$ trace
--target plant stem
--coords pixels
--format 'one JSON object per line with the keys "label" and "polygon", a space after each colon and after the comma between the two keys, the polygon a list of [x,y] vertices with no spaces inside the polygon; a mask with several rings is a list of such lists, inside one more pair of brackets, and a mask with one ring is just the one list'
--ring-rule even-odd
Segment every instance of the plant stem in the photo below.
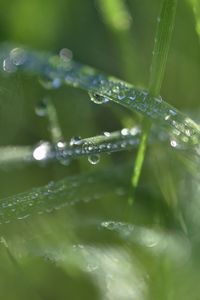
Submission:
{"label": "plant stem", "polygon": [[[149,93],[154,97],[158,97],[160,93],[161,87],[163,81],[167,60],[171,39],[172,34],[174,25],[177,3],[178,0],[163,0],[162,6],[160,14],[157,20],[157,28],[154,45],[153,56],[150,71],[149,89]],[[135,165],[131,182],[134,189],[134,194],[138,185],[141,174],[147,146],[148,137],[151,127],[151,123],[145,119],[143,122],[143,132],[140,143],[136,158]]]}
{"label": "plant stem", "polygon": [[139,71],[136,65],[135,52],[135,48],[133,42],[131,28],[132,23],[132,19],[126,4],[124,0],[98,0],[99,7],[105,24],[110,32],[112,33],[111,38],[113,38],[116,46],[115,50],[117,53],[117,59],[120,63],[120,69],[123,75],[126,80],[133,80],[133,69],[136,75]]}
{"label": "plant stem", "polygon": [[49,130],[51,137],[52,142],[54,143],[58,142],[58,141],[63,139],[63,137],[62,132],[60,127],[58,118],[57,114],[56,109],[53,103],[50,99],[45,99],[45,101],[47,108],[47,115],[49,122]]}

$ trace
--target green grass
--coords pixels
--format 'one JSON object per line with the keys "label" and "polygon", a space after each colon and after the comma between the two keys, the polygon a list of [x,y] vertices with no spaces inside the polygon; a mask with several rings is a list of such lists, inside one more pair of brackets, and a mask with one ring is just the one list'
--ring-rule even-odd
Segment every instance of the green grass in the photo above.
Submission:
{"label": "green grass", "polygon": [[[121,1],[75,2],[70,0],[49,3],[43,18],[43,27],[36,23],[34,10],[40,18],[40,12],[44,5],[37,1],[30,5],[22,0],[12,7],[3,0],[2,9],[7,8],[8,13],[2,20],[2,24],[10,24],[5,32],[0,32],[1,41],[8,40],[0,45],[0,60],[5,70],[0,73],[0,130],[1,134],[0,157],[0,299],[17,299],[138,299],[198,299],[200,290],[198,286],[199,276],[199,157],[200,129],[198,124],[199,66],[200,60],[198,39],[194,26],[198,30],[198,1],[185,1],[163,0],[159,20],[160,1]],[[67,59],[59,56],[56,50],[67,46],[73,49],[75,58]],[[134,196],[138,199],[130,208],[127,202],[133,192],[130,186],[131,180],[135,190]],[[154,48],[149,80],[148,73],[152,47]],[[154,47],[152,40],[157,25]],[[20,47],[24,50],[12,51],[14,47]],[[191,6],[195,13],[195,20],[191,12]],[[173,41],[169,52],[171,37]]]}
{"label": "green grass", "polygon": [[[172,34],[174,26],[176,9],[177,4],[177,0],[164,0],[162,4],[161,10],[160,14],[157,19],[157,30],[154,43],[153,55],[150,72],[149,89],[149,93],[153,96],[158,97],[161,91],[161,87],[167,62],[167,60],[171,39]],[[137,188],[139,181],[143,163],[145,156],[148,138],[149,132],[151,128],[151,124],[145,120],[143,127],[143,132],[136,159],[132,179],[132,185],[134,189],[133,193],[135,193],[135,189]]]}

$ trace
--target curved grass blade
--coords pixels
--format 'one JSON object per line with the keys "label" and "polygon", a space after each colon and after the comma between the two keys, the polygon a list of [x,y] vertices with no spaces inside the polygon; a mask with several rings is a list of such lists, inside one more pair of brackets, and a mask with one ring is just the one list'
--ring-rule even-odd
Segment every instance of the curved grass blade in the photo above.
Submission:
{"label": "curved grass blade", "polygon": [[130,170],[123,166],[118,166],[117,168],[113,167],[99,172],[76,176],[68,177],[59,181],[49,183],[45,186],[41,187],[3,199],[0,202],[0,223],[10,223],[11,221],[24,219],[34,214],[50,213],[54,210],[57,210],[66,206],[71,206],[76,204],[79,202],[85,202],[87,203],[93,200],[97,200],[103,197],[110,197],[117,188],[117,190],[122,187],[126,193],[126,180]]}
{"label": "curved grass blade", "polygon": [[22,164],[27,165],[34,162],[45,163],[56,160],[65,162],[84,156],[99,155],[99,154],[116,152],[121,151],[132,149],[138,145],[141,132],[138,127],[134,127],[130,129],[124,128],[120,131],[112,132],[113,133],[106,132],[102,135],[97,136],[83,139],[74,137],[68,142],[64,142],[63,140],[53,143],[46,141],[41,142],[34,146],[12,146],[0,147],[0,168],[9,166],[13,167],[18,165],[22,166]]}
{"label": "curved grass blade", "polygon": [[[18,66],[18,69],[24,72],[42,76],[47,80],[51,82],[51,87],[55,89],[55,83],[56,81],[56,89],[59,80],[60,84],[65,84],[85,90],[94,96],[91,98],[103,98],[102,102],[112,101],[125,107],[130,110],[140,113],[146,118],[166,129],[170,134],[174,133],[179,142],[189,145],[194,146],[197,153],[199,155],[200,130],[199,125],[182,113],[159,97],[152,97],[146,90],[137,88],[132,85],[111,76],[106,76],[95,69],[85,65],[71,61],[65,63],[57,56],[52,57],[52,56],[26,50],[26,59],[24,63]],[[4,59],[8,58],[10,52],[7,47],[0,48],[1,57]]]}

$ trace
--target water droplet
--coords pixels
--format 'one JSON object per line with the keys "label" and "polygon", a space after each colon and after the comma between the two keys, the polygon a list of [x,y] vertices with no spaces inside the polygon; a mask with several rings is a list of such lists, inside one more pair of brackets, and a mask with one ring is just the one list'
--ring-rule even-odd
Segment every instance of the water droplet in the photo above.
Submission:
{"label": "water droplet", "polygon": [[66,143],[63,141],[61,140],[57,142],[56,147],[56,157],[60,164],[65,165],[63,166],[68,166],[70,164],[71,160],[69,156],[69,151],[67,151],[65,150],[66,146]]}
{"label": "water droplet", "polygon": [[12,73],[16,71],[17,69],[15,65],[14,65],[10,59],[10,57],[6,57],[8,58],[4,59],[3,64],[3,69],[5,72]]}
{"label": "water droplet", "polygon": [[138,127],[134,127],[130,129],[130,133],[133,137],[134,136],[140,133],[140,128]]}
{"label": "water droplet", "polygon": [[121,131],[121,135],[124,136],[125,136],[129,135],[129,130],[127,128],[123,128]]}
{"label": "water droplet", "polygon": [[129,95],[129,99],[131,100],[135,100],[136,99],[136,95],[134,93],[133,95]]}
{"label": "water droplet", "polygon": [[82,140],[80,136],[74,136],[76,137],[72,137],[70,141],[70,146],[77,146],[81,144],[82,142]]}
{"label": "water droplet", "polygon": [[170,143],[172,147],[176,148],[178,145],[178,144],[176,140],[171,140]]}
{"label": "water droplet", "polygon": [[82,152],[85,153],[89,154],[96,150],[98,150],[98,147],[93,144],[93,142],[89,141],[84,141],[84,142],[82,146]]}
{"label": "water droplet", "polygon": [[121,148],[126,148],[127,144],[128,143],[123,142],[120,144]]}
{"label": "water droplet", "polygon": [[187,129],[186,128],[185,133],[188,137],[190,137],[194,134],[193,130]]}
{"label": "water droplet", "polygon": [[60,50],[59,55],[61,59],[65,62],[66,62],[70,61],[73,57],[73,55],[72,51],[66,48],[64,48]]}
{"label": "water droplet", "polygon": [[99,163],[100,159],[100,155],[96,154],[93,154],[88,156],[88,160],[91,164],[95,165]]}
{"label": "water droplet", "polygon": [[100,95],[97,93],[93,92],[89,92],[89,94],[91,101],[95,103],[96,104],[104,104],[109,102],[110,101],[107,97]]}
{"label": "water droplet", "polygon": [[185,136],[182,136],[181,139],[184,143],[188,143],[189,142],[189,138]]}
{"label": "water droplet", "polygon": [[122,93],[117,96],[118,100],[122,100],[127,97],[126,96],[126,95]]}
{"label": "water droplet", "polygon": [[62,141],[58,141],[56,146],[57,146],[58,149],[64,149],[66,145],[66,143]]}
{"label": "water droplet", "polygon": [[118,94],[120,90],[119,86],[115,86],[112,88],[112,92]]}
{"label": "water droplet", "polygon": [[33,155],[34,159],[38,161],[42,161],[47,159],[50,152],[51,147],[49,143],[50,142],[41,142],[33,151]]}
{"label": "water droplet", "polygon": [[105,221],[101,223],[101,226],[105,228],[108,228],[106,229],[113,231],[111,230],[116,230],[118,226],[118,223],[113,221]]}
{"label": "water droplet", "polygon": [[175,135],[179,136],[181,133],[179,130],[175,129],[172,130],[174,131],[172,131],[174,135]]}
{"label": "water droplet", "polygon": [[27,55],[26,54],[25,50],[21,48],[15,48],[10,51],[10,59],[13,64],[17,66],[24,64],[26,60]]}
{"label": "water droplet", "polygon": [[109,137],[110,137],[110,133],[108,132],[104,132],[104,136]]}
{"label": "water droplet", "polygon": [[108,146],[106,146],[108,150],[110,150],[112,145],[111,144],[110,142],[109,144],[106,145]]}
{"label": "water droplet", "polygon": [[107,148],[106,144],[102,144],[100,145],[99,146],[100,151],[101,150],[105,150]]}
{"label": "water droplet", "polygon": [[170,109],[168,113],[165,117],[165,120],[169,120],[171,117],[175,117],[177,115],[176,111]]}
{"label": "water droplet", "polygon": [[35,112],[37,116],[42,117],[46,116],[48,112],[47,104],[46,99],[41,100],[43,101],[39,101],[35,108]]}

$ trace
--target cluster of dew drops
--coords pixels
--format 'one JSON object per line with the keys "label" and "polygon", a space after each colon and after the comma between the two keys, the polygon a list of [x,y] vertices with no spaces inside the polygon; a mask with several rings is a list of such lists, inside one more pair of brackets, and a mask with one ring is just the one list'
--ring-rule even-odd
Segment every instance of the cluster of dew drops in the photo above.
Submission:
{"label": "cluster of dew drops", "polygon": [[[17,71],[17,67],[23,65],[26,61],[28,57],[26,51],[22,48],[15,48],[10,51],[8,56],[3,60],[3,70],[8,73],[13,73]],[[40,141],[33,151],[33,158],[37,161],[41,162],[45,162],[48,158],[51,151],[51,144],[46,141]],[[48,105],[45,98],[37,104],[35,110],[36,115],[40,117],[46,117],[48,114]],[[66,146],[66,143],[63,141],[58,141],[55,148],[57,151],[57,158],[61,164],[66,165],[70,164],[70,159],[65,157],[60,157],[59,150],[63,150]],[[66,48],[60,49],[59,55],[60,59],[64,62],[69,62],[73,57],[72,51]],[[59,88],[61,83],[59,78],[54,78],[51,83],[47,82],[40,81],[44,88]],[[88,161],[93,165],[97,164],[100,160],[100,154],[92,154],[88,156]],[[81,143],[81,137],[72,137],[69,143],[71,147],[75,146],[79,146]],[[77,148],[76,151],[80,151]],[[86,146],[86,143],[83,144]],[[89,145],[89,147],[93,146]]]}
{"label": "cluster of dew drops", "polygon": [[[69,165],[70,161],[71,161],[70,156],[72,156],[73,152],[78,155],[79,154],[84,151],[82,150],[87,147],[87,150],[92,152],[93,148],[93,144],[90,142],[83,141],[81,137],[79,136],[73,136],[67,144],[64,140],[59,140],[56,144],[54,148],[55,155],[57,159],[62,165],[67,166]],[[51,152],[52,147],[51,143],[43,141],[36,146],[36,147],[33,152],[33,156],[35,160],[43,162],[48,159],[49,156]],[[48,102],[45,101],[46,99],[41,100],[36,106],[35,111],[36,115],[40,117],[44,117],[48,116]],[[100,155],[98,154],[92,154],[88,155],[88,160],[92,165],[96,165],[100,160]]]}
{"label": "cluster of dew drops", "polygon": [[[28,58],[28,54],[26,50],[22,48],[13,48],[10,52],[8,56],[4,59],[3,64],[3,70],[8,73],[12,73],[17,71],[17,67],[22,65],[26,62]],[[52,148],[50,143],[45,141],[41,141],[36,147],[33,151],[33,157],[36,161],[40,161],[42,162],[47,161]],[[57,151],[56,156],[59,161],[64,165],[68,165],[70,161],[70,155],[63,155],[66,143],[62,141],[58,141],[56,146],[54,150]],[[109,96],[102,95],[92,91],[90,91],[89,94],[91,101],[97,104],[105,104],[110,101]],[[97,164],[100,160],[100,155],[97,153],[93,153],[93,146],[91,142],[88,145],[86,141],[82,146],[87,147],[88,153],[89,153],[91,149],[91,154],[88,154],[88,161],[93,165]],[[41,117],[44,117],[48,115],[48,110],[47,105],[44,101],[40,101],[35,110],[36,114]],[[60,49],[59,56],[63,63],[68,62],[72,60],[73,56],[72,52],[66,48]],[[58,88],[61,84],[61,80],[58,78],[53,78],[51,82],[41,82],[44,88]],[[79,146],[83,143],[80,137],[73,137],[68,144],[73,148],[75,145],[75,152],[81,151]],[[175,117],[176,113],[171,110],[168,112],[170,113],[165,116],[165,120],[168,122],[171,116]],[[177,149],[179,145],[176,138],[171,139],[171,146]],[[118,94],[120,89],[114,84],[114,92]],[[181,134],[177,127],[175,135]],[[185,134],[189,136],[190,134],[189,130]],[[105,137],[109,136],[105,132]]]}
{"label": "cluster of dew drops", "polygon": [[[86,149],[88,156],[88,160],[90,164],[95,165],[99,163],[100,159],[99,153],[94,153],[95,145],[90,141],[82,141],[81,137],[72,137],[68,144],[73,150],[70,152],[69,148],[67,153],[63,154],[67,144],[62,140],[58,141],[54,147],[54,151],[56,151],[56,157],[59,162],[64,165],[69,165],[70,161],[70,156],[74,150],[76,154],[84,153],[84,149]],[[8,56],[4,59],[3,64],[3,70],[8,73],[13,73],[17,71],[17,67],[25,64],[28,59],[28,54],[26,50],[22,48],[15,48],[10,51]],[[44,163],[48,160],[51,154],[52,148],[52,144],[47,141],[40,141],[33,150],[33,159],[39,162]],[[35,108],[35,112],[37,116],[42,117],[48,117],[48,102],[45,98],[37,104]],[[90,100],[96,104],[104,104],[109,102],[109,98],[93,92],[89,92]],[[68,62],[72,60],[73,56],[72,52],[66,48],[60,49],[59,56],[63,63]],[[40,82],[44,88],[49,88],[56,89],[60,87],[61,81],[57,78],[53,78],[51,82],[47,82],[41,81]],[[127,129],[122,129],[121,134],[123,136],[127,136]],[[103,134],[105,138],[110,136],[110,132],[104,132]],[[107,146],[108,150],[112,147],[109,143]]]}

